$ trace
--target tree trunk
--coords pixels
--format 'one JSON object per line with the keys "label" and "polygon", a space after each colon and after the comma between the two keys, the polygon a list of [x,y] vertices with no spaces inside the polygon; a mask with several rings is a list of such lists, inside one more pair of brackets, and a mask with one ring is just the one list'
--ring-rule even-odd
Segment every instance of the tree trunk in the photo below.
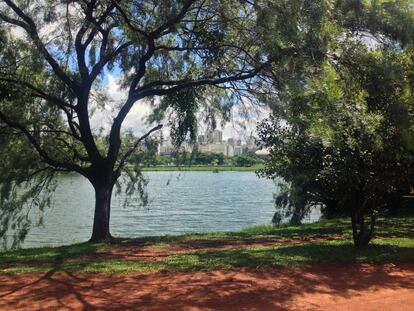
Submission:
{"label": "tree trunk", "polygon": [[365,222],[365,218],[363,213],[356,213],[351,217],[352,223],[353,239],[355,247],[360,248],[366,247],[372,239],[376,222],[376,215],[372,214],[370,218],[369,229]]}
{"label": "tree trunk", "polygon": [[111,199],[112,195],[113,185],[109,184],[110,185],[103,184],[94,185],[96,199],[94,217],[93,230],[92,235],[90,241],[95,242],[97,241],[110,240],[112,237],[110,233],[110,219]]}

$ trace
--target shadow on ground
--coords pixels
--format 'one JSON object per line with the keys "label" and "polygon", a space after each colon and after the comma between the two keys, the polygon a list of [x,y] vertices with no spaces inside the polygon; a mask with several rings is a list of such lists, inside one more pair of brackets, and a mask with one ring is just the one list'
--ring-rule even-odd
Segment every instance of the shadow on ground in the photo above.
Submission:
{"label": "shadow on ground", "polygon": [[[366,296],[373,305],[371,310],[377,309],[386,310],[387,301],[394,304],[402,302],[397,299],[404,299],[404,306],[410,307],[407,303],[414,302],[414,264],[401,264],[396,266],[390,263],[395,259],[414,256],[413,248],[388,245],[374,245],[363,251],[356,250],[349,244],[332,244],[320,245],[305,244],[285,246],[281,248],[267,249],[214,251],[192,254],[193,266],[194,270],[208,266],[213,268],[232,267],[228,270],[141,273],[129,274],[75,273],[66,268],[63,262],[64,254],[54,263],[54,268],[44,274],[28,274],[0,275],[0,310],[43,310],[64,308],[71,310],[185,310],[189,308],[217,310],[284,310],[330,308],[338,310],[341,303],[345,305],[352,299],[354,310],[358,310],[358,303],[364,304]],[[165,263],[164,269],[179,271],[188,265],[184,258],[185,254],[177,254],[175,259]],[[308,265],[297,267],[283,268],[279,267],[286,260]],[[363,259],[368,262],[390,262],[387,264],[360,264],[355,262]],[[332,259],[342,256],[345,263],[333,263]],[[78,263],[87,267],[89,262]]]}

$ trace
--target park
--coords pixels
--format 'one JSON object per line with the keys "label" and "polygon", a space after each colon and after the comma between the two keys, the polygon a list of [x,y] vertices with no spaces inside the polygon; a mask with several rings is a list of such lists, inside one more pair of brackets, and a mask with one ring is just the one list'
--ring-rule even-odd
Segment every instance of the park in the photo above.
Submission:
{"label": "park", "polygon": [[414,4],[413,0],[109,0],[37,1],[1,0],[0,9],[0,213],[0,310],[414,310]]}

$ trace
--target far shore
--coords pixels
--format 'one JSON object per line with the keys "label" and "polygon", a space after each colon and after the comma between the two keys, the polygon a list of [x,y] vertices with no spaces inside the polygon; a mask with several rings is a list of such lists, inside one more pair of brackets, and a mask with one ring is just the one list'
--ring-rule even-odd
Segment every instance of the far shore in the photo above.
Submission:
{"label": "far shore", "polygon": [[153,166],[143,167],[142,170],[145,171],[248,171],[253,172],[259,170],[263,168],[263,166],[213,166],[205,165],[207,166],[197,165],[192,165],[188,166],[182,165],[184,166]]}

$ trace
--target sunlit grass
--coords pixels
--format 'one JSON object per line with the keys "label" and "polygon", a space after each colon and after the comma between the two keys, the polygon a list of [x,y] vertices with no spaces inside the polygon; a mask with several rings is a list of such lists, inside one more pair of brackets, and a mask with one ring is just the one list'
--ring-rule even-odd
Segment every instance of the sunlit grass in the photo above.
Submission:
{"label": "sunlit grass", "polygon": [[[93,273],[116,273],[205,270],[244,268],[298,266],[313,263],[395,263],[414,262],[414,216],[404,215],[400,217],[384,217],[379,219],[377,229],[377,237],[366,249],[356,249],[353,245],[351,239],[350,223],[348,219],[324,220],[316,223],[299,226],[258,226],[243,229],[239,232],[225,233],[188,234],[180,236],[152,237],[137,239],[117,239],[111,244],[101,244],[84,243],[58,247],[51,247],[0,251],[0,273],[14,273],[60,271],[84,272]],[[124,260],[120,258],[105,258],[98,256],[110,250],[113,245],[124,245],[130,247],[132,252],[137,248],[148,247],[155,249],[162,249],[177,245],[182,245],[199,240],[208,241],[233,239],[252,239],[260,237],[271,237],[275,242],[274,246],[250,247],[244,246],[239,249],[225,250],[214,250],[204,249],[171,255],[156,261],[132,260]],[[340,239],[323,241],[317,240],[311,241],[298,239],[305,238],[329,238],[334,236]],[[296,243],[288,243],[285,239],[296,239]],[[276,243],[280,239],[281,243]]]}
{"label": "sunlit grass", "polygon": [[244,267],[248,268],[298,266],[313,263],[395,263],[414,262],[414,239],[402,238],[387,239],[374,240],[372,244],[364,249],[356,249],[349,240],[339,241],[332,241],[320,243],[288,244],[271,247],[255,247],[230,250],[201,251],[189,253],[171,255],[161,261],[143,261],[139,260],[129,261],[120,259],[98,260],[79,258],[70,258],[62,262],[37,262],[24,261],[19,264],[11,265],[3,268],[1,272],[8,273],[64,271],[91,273],[109,273],[154,272],[167,271],[171,272],[184,271],[206,271],[220,269],[225,270]]}

